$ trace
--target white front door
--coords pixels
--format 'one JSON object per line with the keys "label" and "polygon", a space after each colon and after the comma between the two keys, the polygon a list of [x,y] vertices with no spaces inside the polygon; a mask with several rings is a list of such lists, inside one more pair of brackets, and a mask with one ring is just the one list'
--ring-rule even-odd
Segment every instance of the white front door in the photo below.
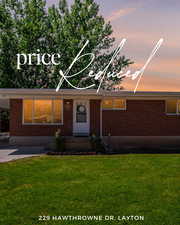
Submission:
{"label": "white front door", "polygon": [[89,100],[74,100],[73,113],[73,131],[74,135],[89,135]]}

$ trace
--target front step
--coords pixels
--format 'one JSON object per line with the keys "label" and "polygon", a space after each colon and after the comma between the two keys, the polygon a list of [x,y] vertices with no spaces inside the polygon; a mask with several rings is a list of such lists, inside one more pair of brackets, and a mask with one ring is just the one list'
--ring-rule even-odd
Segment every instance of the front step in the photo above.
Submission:
{"label": "front step", "polygon": [[92,151],[91,147],[91,143],[90,142],[89,137],[68,137],[67,139],[66,137],[65,146],[66,150],[68,151],[85,152]]}
{"label": "front step", "polygon": [[76,137],[88,137],[89,135],[89,133],[73,133],[73,136]]}

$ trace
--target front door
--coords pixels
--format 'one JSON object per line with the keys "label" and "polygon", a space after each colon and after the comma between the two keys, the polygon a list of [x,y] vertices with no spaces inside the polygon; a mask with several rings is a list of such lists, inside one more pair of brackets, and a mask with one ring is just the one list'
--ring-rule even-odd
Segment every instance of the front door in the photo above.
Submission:
{"label": "front door", "polygon": [[89,134],[89,100],[74,100],[73,118],[73,131],[74,135],[84,136],[88,136]]}

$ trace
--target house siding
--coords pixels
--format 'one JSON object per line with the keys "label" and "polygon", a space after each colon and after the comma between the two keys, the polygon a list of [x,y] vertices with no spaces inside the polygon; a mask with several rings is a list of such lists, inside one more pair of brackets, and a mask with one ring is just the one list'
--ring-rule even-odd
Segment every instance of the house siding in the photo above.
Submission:
{"label": "house siding", "polygon": [[100,120],[101,122],[100,116],[101,104],[101,100],[90,100],[90,134],[100,135]]}
{"label": "house siding", "polygon": [[180,136],[180,116],[176,115],[166,115],[165,110],[165,100],[127,100],[127,110],[103,110],[102,115],[102,132],[103,136],[108,136],[109,132],[113,136]]}
{"label": "house siding", "polygon": [[[109,132],[113,136],[180,136],[180,116],[176,115],[166,115],[165,110],[165,100],[127,100],[127,110],[102,110],[102,136],[108,136]],[[63,100],[63,125],[23,125],[22,122],[23,110],[22,103],[22,99],[10,99],[10,136],[54,136],[56,130],[60,128],[63,136],[72,136],[73,128],[73,100]],[[100,117],[101,113],[101,100],[90,100],[90,134],[95,133],[96,135],[100,135],[101,119]]]}
{"label": "house siding", "polygon": [[70,136],[72,135],[73,115],[73,101],[68,99],[69,100],[63,100],[63,124],[61,125],[25,125],[22,123],[23,113],[23,100],[21,99],[11,99],[10,102],[10,135],[13,136],[54,136],[54,135],[57,130],[57,129],[61,129],[62,135],[66,136]]}

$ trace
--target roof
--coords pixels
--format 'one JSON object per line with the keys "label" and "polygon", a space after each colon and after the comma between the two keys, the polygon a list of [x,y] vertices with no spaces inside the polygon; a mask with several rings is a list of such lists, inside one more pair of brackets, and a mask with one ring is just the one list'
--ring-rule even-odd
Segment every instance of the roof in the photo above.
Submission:
{"label": "roof", "polygon": [[144,99],[148,98],[153,99],[176,98],[180,98],[180,92],[160,92],[152,91],[148,92],[144,91],[138,91],[135,93],[132,91],[126,91],[122,90],[114,91],[110,91],[100,90],[97,94],[97,90],[95,89],[78,90],[76,89],[60,89],[57,93],[55,89],[0,89],[0,99],[12,99],[16,98],[20,99],[25,98],[38,98],[36,97],[43,98],[60,98],[64,97],[69,98],[79,98],[83,97],[85,98],[100,99],[106,97],[118,97],[134,99],[141,98],[139,99]]}

